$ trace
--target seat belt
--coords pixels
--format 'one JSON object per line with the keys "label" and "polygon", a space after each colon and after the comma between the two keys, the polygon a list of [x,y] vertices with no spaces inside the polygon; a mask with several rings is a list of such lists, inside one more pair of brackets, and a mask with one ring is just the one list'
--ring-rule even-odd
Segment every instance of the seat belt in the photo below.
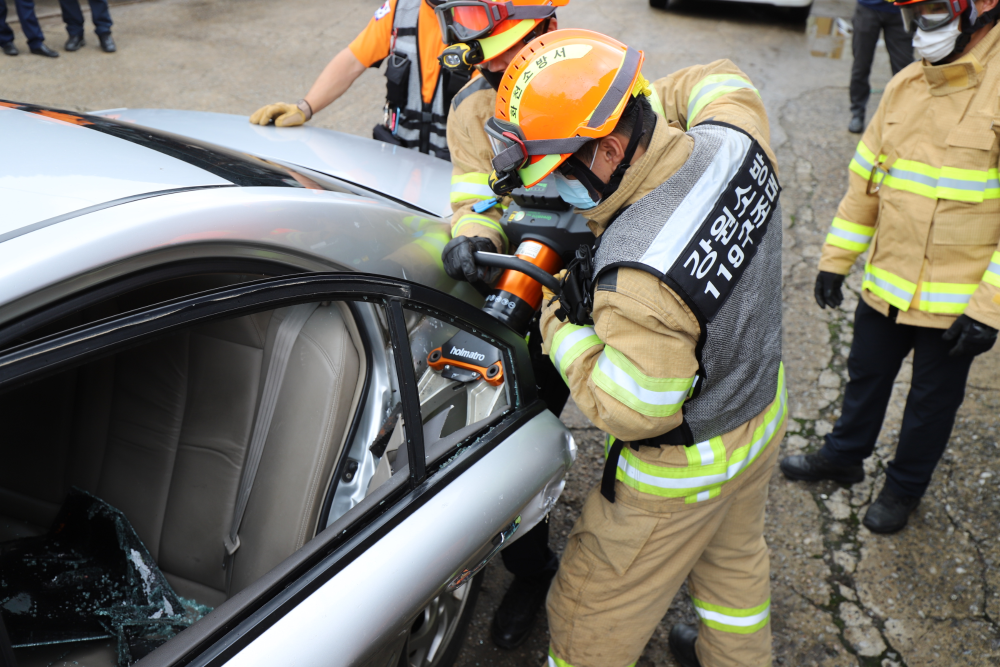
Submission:
{"label": "seat belt", "polygon": [[278,327],[264,382],[260,403],[253,428],[250,443],[238,492],[230,532],[224,539],[227,556],[224,562],[225,567],[240,546],[239,531],[252,489],[293,346],[301,330],[317,307],[317,302],[288,307],[285,318]]}

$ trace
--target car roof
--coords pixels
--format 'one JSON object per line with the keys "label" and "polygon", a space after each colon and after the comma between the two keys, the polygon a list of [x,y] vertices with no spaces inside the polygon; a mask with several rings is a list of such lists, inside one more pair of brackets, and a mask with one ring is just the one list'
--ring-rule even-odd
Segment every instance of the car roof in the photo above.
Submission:
{"label": "car roof", "polygon": [[451,215],[450,194],[452,166],[449,162],[410,149],[310,125],[281,128],[270,126],[263,127],[250,124],[246,116],[196,111],[139,108],[96,111],[92,114],[144,127],[180,135],[267,159],[280,161],[320,172],[409,204],[438,216],[447,217]]}
{"label": "car roof", "polygon": [[0,101],[0,136],[4,137],[5,155],[18,157],[0,163],[0,199],[3,203],[3,212],[0,216],[0,239],[34,223],[113,201],[153,192],[183,188],[232,185],[230,181],[187,162],[112,135],[91,130],[85,117],[36,108],[25,107]]}

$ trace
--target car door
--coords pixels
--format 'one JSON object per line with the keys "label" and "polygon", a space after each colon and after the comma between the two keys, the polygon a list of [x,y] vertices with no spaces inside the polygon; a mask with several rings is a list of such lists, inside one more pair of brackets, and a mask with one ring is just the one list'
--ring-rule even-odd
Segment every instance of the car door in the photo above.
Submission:
{"label": "car door", "polygon": [[[266,311],[287,313],[341,302],[373,316],[355,318],[383,335],[359,325],[368,376],[355,401],[353,419],[338,461],[334,462],[315,536],[219,605],[211,613],[139,661],[143,665],[389,665],[404,664],[408,640],[419,616],[444,594],[460,598],[471,577],[505,545],[543,518],[561,492],[563,475],[576,455],[571,435],[537,398],[525,342],[510,330],[470,305],[419,284],[367,275],[338,273],[269,278],[148,306],[0,352],[0,391],[9,391],[87,361],[168,337],[173,333]],[[503,382],[488,382],[485,373],[469,381],[467,369],[443,381],[434,374],[434,350],[457,331],[496,353]],[[429,637],[421,651],[421,664],[430,664],[445,637]],[[371,378],[379,363],[388,371],[381,385]],[[266,475],[285,461],[267,463],[266,452],[260,464]],[[294,400],[309,401],[310,392],[303,392]],[[357,492],[362,480],[368,493]]]}

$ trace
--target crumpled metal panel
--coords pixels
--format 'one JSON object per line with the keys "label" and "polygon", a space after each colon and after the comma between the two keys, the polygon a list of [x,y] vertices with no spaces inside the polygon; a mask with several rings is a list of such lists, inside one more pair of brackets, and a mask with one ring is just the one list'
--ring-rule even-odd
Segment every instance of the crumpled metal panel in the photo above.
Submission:
{"label": "crumpled metal panel", "polygon": [[0,546],[0,609],[13,646],[17,647],[111,638],[118,641],[118,665],[130,665],[208,613],[212,609],[180,597],[173,590],[123,513],[95,496],[74,487],[69,493],[48,534],[6,542]]}

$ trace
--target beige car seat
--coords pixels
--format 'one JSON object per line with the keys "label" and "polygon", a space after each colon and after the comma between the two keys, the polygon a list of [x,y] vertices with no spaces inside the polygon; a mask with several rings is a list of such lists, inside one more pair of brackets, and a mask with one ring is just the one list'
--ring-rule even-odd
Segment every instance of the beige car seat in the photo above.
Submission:
{"label": "beige car seat", "polygon": [[[0,396],[0,423],[9,424],[0,440],[0,541],[45,532],[72,484],[96,494],[124,512],[179,595],[215,607],[272,568],[315,535],[320,510],[359,395],[364,374],[360,337],[343,304],[323,304],[312,313],[294,341],[239,534],[241,545],[233,558],[231,576],[224,567],[224,541],[230,527],[264,379],[280,323],[289,308],[212,323],[166,337]],[[19,665],[73,664],[114,665],[111,647],[41,647],[18,651]]]}

